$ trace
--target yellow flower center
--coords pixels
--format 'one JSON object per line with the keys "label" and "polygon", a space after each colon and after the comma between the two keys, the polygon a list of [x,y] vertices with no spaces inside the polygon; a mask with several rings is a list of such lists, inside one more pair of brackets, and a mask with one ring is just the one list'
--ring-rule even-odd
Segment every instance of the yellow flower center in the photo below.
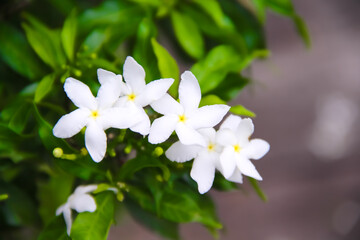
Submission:
{"label": "yellow flower center", "polygon": [[238,153],[241,151],[241,147],[237,144],[232,147],[234,147],[234,151]]}
{"label": "yellow flower center", "polygon": [[187,119],[184,114],[183,115],[179,115],[179,122],[183,122],[183,124],[186,120]]}
{"label": "yellow flower center", "polygon": [[133,93],[132,93],[128,95],[128,100],[130,101],[134,101],[136,97],[137,96]]}
{"label": "yellow flower center", "polygon": [[93,110],[90,115],[91,117],[95,119],[99,116],[99,112],[97,110]]}
{"label": "yellow flower center", "polygon": [[208,148],[208,151],[211,152],[215,150],[215,145],[212,143],[210,143],[207,148]]}

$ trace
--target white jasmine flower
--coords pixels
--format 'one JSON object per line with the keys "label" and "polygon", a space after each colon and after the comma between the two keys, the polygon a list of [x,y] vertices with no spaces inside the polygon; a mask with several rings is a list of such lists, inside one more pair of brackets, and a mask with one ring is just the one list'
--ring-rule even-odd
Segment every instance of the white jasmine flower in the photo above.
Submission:
{"label": "white jasmine flower", "polygon": [[62,205],[56,210],[56,214],[57,216],[61,214],[63,214],[67,228],[67,233],[70,237],[70,235],[72,224],[72,209],[80,213],[81,212],[93,212],[95,211],[97,206],[96,205],[94,198],[89,194],[88,193],[92,192],[97,189],[97,185],[89,185],[85,186],[78,186],[75,190],[73,194],[69,196],[66,203]]}
{"label": "white jasmine flower", "polygon": [[[194,159],[190,175],[194,181],[196,181],[198,185],[198,189],[199,193],[203,194],[210,190],[210,189],[213,184],[216,168],[222,173],[222,169],[220,165],[220,155],[223,149],[223,147],[216,143],[216,133],[215,129],[211,128],[206,128],[198,130],[200,134],[204,137],[206,144],[205,146],[195,145],[184,145],[179,141],[174,143],[165,153],[168,159],[172,161],[181,162],[185,162]],[[242,177],[240,172],[236,171],[228,180],[240,183],[242,183]]]}
{"label": "white jasmine flower", "polygon": [[254,130],[254,126],[251,119],[242,119],[238,116],[230,115],[223,123],[220,127],[220,129],[217,134],[217,143],[223,146],[224,149],[220,156],[220,163],[224,177],[230,180],[239,179],[239,173],[243,174],[258,180],[262,180],[262,178],[250,160],[251,159],[257,160],[264,156],[269,151],[270,145],[265,141],[261,139],[255,139],[249,140],[249,138],[252,134]]}
{"label": "white jasmine flower", "polygon": [[104,131],[111,127],[123,129],[131,127],[138,123],[139,120],[135,111],[129,108],[121,107],[114,107],[115,102],[119,99],[121,88],[121,75],[117,75],[99,68],[98,73],[99,82],[101,83],[96,99],[92,94],[88,86],[81,82],[73,78],[67,78],[63,88],[70,99],[78,108],[72,112],[61,117],[53,129],[53,133],[56,137],[63,138],[70,138],[79,132],[82,128],[86,126],[85,137],[85,145],[90,155],[95,162],[100,162],[103,158],[105,154],[107,146],[107,139]]}
{"label": "white jasmine flower", "polygon": [[150,129],[149,142],[153,144],[161,143],[168,139],[172,132],[175,130],[181,143],[187,145],[198,144],[206,147],[206,142],[201,134],[196,130],[199,129],[212,127],[219,123],[228,111],[230,107],[226,105],[219,104],[217,105],[205,106],[198,108],[201,98],[201,93],[199,84],[195,76],[189,71],[185,71],[181,76],[181,81],[179,87],[179,95],[180,103],[175,100],[168,94],[151,104],[151,106],[155,111],[164,115],[154,121]]}
{"label": "white jasmine flower", "polygon": [[149,134],[150,126],[150,120],[143,108],[164,96],[172,84],[173,84],[174,80],[170,78],[156,80],[149,82],[151,83],[146,84],[145,79],[145,72],[141,65],[138,64],[132,57],[128,56],[125,61],[124,66],[123,74],[125,82],[122,87],[122,95],[116,105],[117,106],[124,106],[134,108],[139,112],[139,123],[129,128],[130,129],[143,135]]}

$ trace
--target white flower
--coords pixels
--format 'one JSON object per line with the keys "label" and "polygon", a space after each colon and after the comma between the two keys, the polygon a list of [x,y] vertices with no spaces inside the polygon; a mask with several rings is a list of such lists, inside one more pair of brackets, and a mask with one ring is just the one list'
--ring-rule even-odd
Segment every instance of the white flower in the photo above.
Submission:
{"label": "white flower", "polygon": [[251,119],[242,119],[238,116],[230,115],[223,123],[218,131],[216,140],[218,144],[222,145],[224,149],[220,156],[220,163],[224,177],[230,180],[234,178],[238,178],[239,172],[243,174],[258,180],[262,180],[262,178],[253,165],[250,160],[251,159],[257,160],[264,156],[269,150],[270,146],[267,142],[261,139],[255,139],[249,140],[249,138],[252,134],[254,130],[254,126]]}
{"label": "white flower", "polygon": [[124,106],[134,108],[140,113],[140,119],[139,123],[129,128],[130,129],[143,135],[149,134],[150,126],[150,120],[143,108],[164,96],[172,84],[173,84],[174,80],[170,78],[156,80],[149,82],[151,83],[146,84],[145,79],[145,72],[141,65],[138,64],[132,57],[128,56],[125,61],[124,66],[123,74],[125,82],[126,83],[122,83],[122,95],[116,105],[117,106]]}
{"label": "white flower", "polygon": [[72,112],[61,117],[53,129],[53,133],[56,137],[63,138],[70,138],[79,132],[82,128],[86,126],[85,137],[85,145],[90,155],[95,162],[100,162],[103,158],[105,154],[107,146],[107,139],[104,131],[111,127],[123,129],[131,127],[139,122],[136,112],[129,108],[121,107],[114,107],[115,102],[119,99],[121,88],[121,75],[117,75],[102,69],[98,69],[98,77],[101,84],[96,99],[92,94],[88,86],[81,82],[73,78],[67,78],[64,85],[64,89],[67,95],[78,108]]}
{"label": "white flower", "polygon": [[181,76],[181,81],[179,87],[179,95],[180,103],[175,100],[168,94],[152,104],[150,105],[155,111],[164,115],[154,121],[150,129],[149,142],[153,144],[161,143],[168,139],[172,132],[175,130],[181,143],[187,145],[198,144],[203,146],[207,145],[202,135],[195,130],[199,129],[212,127],[219,123],[228,111],[230,107],[222,104],[217,105],[205,106],[198,108],[201,98],[201,93],[199,84],[195,76],[189,71],[185,71]]}
{"label": "white flower", "polygon": [[56,214],[57,216],[61,214],[63,214],[67,228],[67,233],[70,237],[70,233],[72,225],[72,209],[73,209],[80,213],[81,212],[93,212],[95,211],[97,206],[96,205],[94,198],[89,194],[88,193],[92,192],[97,189],[97,185],[88,185],[86,186],[78,186],[75,190],[73,194],[69,196],[66,203],[62,205],[56,210]]}
{"label": "white flower", "polygon": [[[198,191],[203,194],[210,190],[214,180],[215,174],[216,169],[222,172],[222,169],[220,165],[220,155],[223,149],[223,147],[216,143],[216,133],[215,129],[211,128],[198,129],[200,134],[204,137],[206,144],[205,146],[195,145],[183,145],[180,141],[176,142],[167,150],[165,154],[167,158],[173,161],[180,162],[190,161],[188,160],[194,159],[194,160],[190,174],[191,178],[196,181],[198,185]],[[242,177],[240,172],[236,171],[228,180],[235,182],[242,183]]]}

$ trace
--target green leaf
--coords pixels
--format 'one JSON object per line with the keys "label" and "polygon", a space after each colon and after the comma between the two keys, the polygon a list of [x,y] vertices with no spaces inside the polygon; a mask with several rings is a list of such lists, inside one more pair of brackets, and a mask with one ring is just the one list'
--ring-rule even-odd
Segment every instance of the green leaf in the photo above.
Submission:
{"label": "green leaf", "polygon": [[53,85],[55,81],[55,75],[53,74],[49,74],[51,75],[47,75],[44,77],[42,79],[39,83],[36,89],[34,100],[36,103],[40,102],[52,89]]}
{"label": "green leaf", "polygon": [[92,212],[85,212],[79,213],[74,222],[72,226],[71,233],[71,238],[74,240],[106,240],[107,238],[110,227],[113,222],[113,220],[115,209],[115,200],[113,192],[104,192],[97,195],[95,199],[97,206],[96,211]]}
{"label": "green leaf", "polygon": [[135,220],[142,224],[149,229],[159,234],[168,239],[180,239],[179,233],[178,224],[162,219],[158,217],[154,214],[147,211],[145,211],[137,205],[132,201],[128,199],[125,203],[128,210]]}
{"label": "green leaf", "polygon": [[197,78],[199,82],[202,93],[206,93],[215,88],[222,82],[228,73],[233,72],[240,72],[243,67],[243,58],[237,54],[235,49],[231,46],[227,45],[221,45],[212,49],[205,58],[194,65],[191,70]]}
{"label": "green leaf", "polygon": [[162,78],[172,78],[175,80],[171,87],[170,86],[169,92],[172,96],[176,98],[177,96],[177,90],[179,82],[179,69],[175,59],[171,56],[167,50],[162,46],[153,38],[152,37],[151,41],[154,52],[158,61],[158,66]]}
{"label": "green leaf", "polygon": [[172,25],[174,29],[175,35],[178,41],[184,50],[192,57],[196,59],[200,59],[204,54],[205,49],[204,45],[204,41],[200,31],[199,30],[196,23],[192,19],[186,15],[177,11],[172,11],[171,15]]}
{"label": "green leaf", "polygon": [[71,240],[66,231],[66,226],[65,224],[63,215],[61,215],[56,217],[55,217],[45,228],[40,234],[37,240],[50,240],[48,239],[55,240]]}
{"label": "green leaf", "polygon": [[254,179],[250,177],[248,177],[249,180],[251,185],[257,194],[260,198],[261,199],[265,202],[267,202],[268,199],[265,193],[263,192],[258,183],[257,180]]}
{"label": "green leaf", "polygon": [[311,47],[311,38],[307,27],[305,22],[304,22],[302,18],[297,15],[294,15],[293,18],[294,23],[298,32],[302,38],[306,46],[309,48]]}
{"label": "green leaf", "polygon": [[222,99],[215,95],[207,95],[201,99],[199,106],[201,107],[201,106],[217,104],[226,104],[226,101],[222,100]]}
{"label": "green leaf", "polygon": [[212,188],[215,188],[216,190],[223,191],[231,191],[239,189],[237,184],[234,182],[232,182],[224,178],[220,173],[216,172],[216,173]]}
{"label": "green leaf", "polygon": [[203,9],[215,22],[218,26],[222,26],[225,17],[220,5],[217,0],[209,0],[205,1],[201,0],[193,0],[193,2]]}
{"label": "green leaf", "polygon": [[127,161],[121,168],[118,174],[118,179],[121,180],[125,180],[130,178],[137,172],[145,168],[159,168],[162,170],[164,179],[168,180],[170,176],[170,172],[167,166],[162,163],[156,158],[147,156],[143,153],[142,155],[135,158]]}
{"label": "green leaf", "polygon": [[13,27],[9,25],[4,22],[0,22],[0,56],[3,61],[7,64],[15,71],[22,75],[31,79],[35,79],[43,74],[42,66],[39,61],[37,57],[30,47],[26,40],[25,36],[19,31]]}
{"label": "green leaf", "polygon": [[83,49],[85,53],[95,53],[99,51],[105,42],[106,38],[105,28],[99,28],[98,29],[94,29],[86,38],[82,45],[82,49]]}
{"label": "green leaf", "polygon": [[38,182],[37,190],[37,198],[39,202],[39,212],[41,217],[44,224],[48,224],[53,218],[57,208],[62,204],[65,203],[68,197],[72,192],[72,186],[75,179],[71,176],[66,174],[57,175],[51,176],[47,182],[44,181]]}
{"label": "green leaf", "polygon": [[76,12],[74,9],[66,19],[64,23],[64,25],[61,32],[61,38],[63,47],[68,58],[71,62],[72,62],[74,58],[75,48],[75,44],[77,32],[77,23]]}
{"label": "green leaf", "polygon": [[234,113],[235,114],[245,116],[252,117],[256,117],[256,114],[253,112],[245,108],[245,107],[241,105],[238,105],[234,106],[230,108],[230,112]]}
{"label": "green leaf", "polygon": [[52,30],[47,27],[42,23],[30,15],[26,13],[24,16],[30,24],[24,23],[22,25],[25,31],[27,39],[32,47],[38,55],[43,61],[54,69],[58,70],[58,68],[63,66],[66,62],[66,58],[63,50],[61,44],[61,36],[60,31],[56,30]]}
{"label": "green leaf", "polygon": [[229,73],[225,78],[216,88],[209,92],[209,94],[214,94],[218,96],[225,101],[229,101],[237,97],[239,93],[239,91],[245,87],[245,86],[251,82],[251,80],[247,78],[245,78],[238,73]]}
{"label": "green leaf", "polygon": [[259,20],[262,24],[264,24],[266,19],[266,1],[268,0],[252,0],[253,3],[257,14],[257,16]]}
{"label": "green leaf", "polygon": [[12,116],[9,123],[9,128],[16,132],[16,133],[21,134],[24,130],[28,122],[29,117],[31,113],[31,103],[24,101],[20,105]]}

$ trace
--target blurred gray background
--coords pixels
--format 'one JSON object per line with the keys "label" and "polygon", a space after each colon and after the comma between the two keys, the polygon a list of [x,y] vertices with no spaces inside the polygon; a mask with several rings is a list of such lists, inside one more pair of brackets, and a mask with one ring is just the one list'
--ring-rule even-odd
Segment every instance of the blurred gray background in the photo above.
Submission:
{"label": "blurred gray background", "polygon": [[[273,54],[267,61],[258,61],[250,71],[255,82],[240,94],[237,102],[256,112],[254,136],[268,140],[271,145],[271,151],[262,159],[254,163],[264,179],[261,185],[270,200],[266,203],[262,202],[246,183],[247,194],[240,192],[210,192],[215,200],[220,218],[226,228],[220,233],[220,239],[269,240],[360,240],[360,87],[360,0],[293,0],[297,11],[307,22],[312,38],[312,48],[307,50],[297,35],[290,20],[273,14],[269,14],[266,29],[268,45]],[[112,228],[109,239],[140,239],[155,240],[161,238],[145,229],[126,215],[119,227]],[[180,227],[183,239],[212,239],[211,235],[198,224],[186,224]]]}

